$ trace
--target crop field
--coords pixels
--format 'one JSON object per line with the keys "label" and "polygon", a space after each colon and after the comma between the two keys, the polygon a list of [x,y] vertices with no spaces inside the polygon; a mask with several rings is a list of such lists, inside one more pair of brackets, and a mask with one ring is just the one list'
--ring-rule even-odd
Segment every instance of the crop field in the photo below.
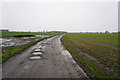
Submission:
{"label": "crop field", "polygon": [[45,33],[33,32],[0,32],[0,37],[6,37],[10,36],[23,35],[57,35],[62,33]]}
{"label": "crop field", "polygon": [[69,51],[72,55],[73,57],[78,63],[85,71],[86,72],[87,72],[90,77],[95,77],[100,79],[101,78],[118,78],[118,34],[104,34],[100,33],[102,34],[96,33],[68,33],[70,34],[66,34],[62,39],[62,43],[63,42],[65,46]]}

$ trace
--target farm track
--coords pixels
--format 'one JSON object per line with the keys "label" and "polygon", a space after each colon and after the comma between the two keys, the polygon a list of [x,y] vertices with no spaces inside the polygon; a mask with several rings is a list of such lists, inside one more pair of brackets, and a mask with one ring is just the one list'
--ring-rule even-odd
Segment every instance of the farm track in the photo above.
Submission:
{"label": "farm track", "polygon": [[[23,52],[11,58],[6,62],[4,63],[2,67],[3,71],[2,73],[3,78],[87,78],[88,80],[88,76],[84,72],[73,59],[69,52],[66,50],[65,50],[60,41],[60,40],[63,35],[59,35],[48,39],[46,39],[27,49]],[[39,53],[34,53],[34,52],[38,52]]]}

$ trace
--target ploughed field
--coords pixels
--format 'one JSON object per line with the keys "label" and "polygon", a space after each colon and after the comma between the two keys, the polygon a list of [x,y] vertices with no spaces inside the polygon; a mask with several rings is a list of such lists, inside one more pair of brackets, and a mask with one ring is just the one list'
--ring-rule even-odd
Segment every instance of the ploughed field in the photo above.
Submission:
{"label": "ploughed field", "polygon": [[100,33],[102,34],[96,33],[69,33],[71,34],[66,34],[62,39],[62,41],[67,49],[68,49],[80,66],[83,67],[83,68],[90,77],[103,78],[118,78],[118,73],[117,75],[118,71],[118,34],[104,34]]}

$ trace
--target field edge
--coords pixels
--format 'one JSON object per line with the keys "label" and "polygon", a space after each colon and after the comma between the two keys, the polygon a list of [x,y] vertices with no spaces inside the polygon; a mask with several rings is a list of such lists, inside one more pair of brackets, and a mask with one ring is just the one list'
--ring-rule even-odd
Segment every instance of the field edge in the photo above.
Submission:
{"label": "field edge", "polygon": [[[90,79],[94,80],[98,79],[102,80],[106,79],[104,80],[110,80],[108,79],[113,80],[116,78],[111,78],[108,76],[104,76],[106,75],[102,72],[101,71],[102,75],[99,74],[96,76],[97,75],[93,75],[95,74],[90,72],[92,71],[90,71],[86,68],[87,67],[83,65],[79,59],[78,61],[78,57],[75,57],[79,55],[77,55],[78,53],[78,52],[71,48],[70,45],[68,45],[66,41],[65,42],[64,37],[68,34],[64,35],[61,39],[61,42],[62,44],[65,48],[66,49],[68,50],[74,59],[77,63],[84,71],[89,77]],[[116,79],[118,79],[117,77]],[[81,58],[82,58],[82,57],[81,56]],[[83,60],[84,60],[84,59],[83,58]],[[93,65],[94,65],[94,64],[93,63]]]}

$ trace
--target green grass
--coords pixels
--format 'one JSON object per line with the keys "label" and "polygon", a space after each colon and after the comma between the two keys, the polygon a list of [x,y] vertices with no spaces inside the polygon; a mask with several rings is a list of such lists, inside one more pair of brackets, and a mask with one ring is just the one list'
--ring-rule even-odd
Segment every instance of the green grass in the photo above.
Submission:
{"label": "green grass", "polygon": [[[118,34],[105,34],[89,33],[70,33],[72,34],[68,34],[63,37],[62,40],[67,49],[71,52],[73,56],[77,57],[77,61],[83,66],[87,69],[88,73],[89,72],[97,78],[114,78],[118,77],[117,73],[118,69]],[[108,69],[113,70],[112,72],[114,73],[109,73],[106,71],[96,63],[88,57],[83,54],[86,54],[93,57],[95,59],[100,63],[98,64],[101,64],[108,68]]]}
{"label": "green grass", "polygon": [[51,35],[50,37],[48,37],[42,38],[38,40],[32,41],[23,45],[11,48],[5,49],[2,50],[2,54],[0,54],[1,57],[0,58],[2,58],[2,63],[6,62],[9,58],[19,53],[29,47],[35,44],[44,39],[52,37]]}
{"label": "green grass", "polygon": [[33,32],[0,32],[0,37],[6,37],[10,36],[23,35],[52,35],[54,36],[60,34],[62,33],[45,33]]}

